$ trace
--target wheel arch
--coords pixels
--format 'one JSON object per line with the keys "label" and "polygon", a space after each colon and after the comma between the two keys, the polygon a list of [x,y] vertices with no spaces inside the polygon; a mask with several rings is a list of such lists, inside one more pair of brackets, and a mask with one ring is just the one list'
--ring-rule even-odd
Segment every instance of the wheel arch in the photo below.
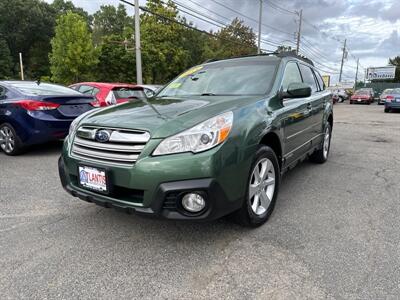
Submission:
{"label": "wheel arch", "polygon": [[283,153],[282,149],[283,149],[282,145],[281,140],[278,134],[272,131],[267,133],[261,138],[260,144],[268,146],[274,151],[278,159],[280,169],[282,169]]}

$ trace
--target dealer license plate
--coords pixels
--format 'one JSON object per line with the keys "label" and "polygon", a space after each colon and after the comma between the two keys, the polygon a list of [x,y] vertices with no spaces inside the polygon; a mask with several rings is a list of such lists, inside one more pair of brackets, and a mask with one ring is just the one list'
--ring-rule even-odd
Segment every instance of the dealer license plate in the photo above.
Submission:
{"label": "dealer license plate", "polygon": [[105,170],[92,167],[84,166],[79,166],[79,176],[80,184],[82,187],[96,191],[103,192],[108,192],[107,187],[107,179],[106,172]]}

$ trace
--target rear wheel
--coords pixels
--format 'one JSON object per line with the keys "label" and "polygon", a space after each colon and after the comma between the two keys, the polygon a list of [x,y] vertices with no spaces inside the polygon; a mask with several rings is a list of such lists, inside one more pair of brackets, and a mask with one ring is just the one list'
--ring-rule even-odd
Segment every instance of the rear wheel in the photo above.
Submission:
{"label": "rear wheel", "polygon": [[310,160],[313,162],[322,164],[326,162],[328,158],[330,149],[331,135],[331,125],[328,123],[326,126],[324,134],[323,143],[321,148],[316,151],[310,156]]}
{"label": "rear wheel", "polygon": [[0,126],[0,146],[1,150],[5,152],[5,154],[10,155],[15,155],[19,154],[22,150],[22,146],[21,142],[14,129],[10,124],[6,123]]}
{"label": "rear wheel", "polygon": [[254,158],[250,171],[245,199],[241,209],[236,213],[235,218],[240,224],[251,227],[257,227],[265,223],[271,215],[274,208],[278,192],[280,180],[280,170],[277,157],[274,151],[269,146],[260,146]]}
{"label": "rear wheel", "polygon": [[387,113],[391,112],[390,111],[390,109],[388,108],[384,108],[384,112]]}

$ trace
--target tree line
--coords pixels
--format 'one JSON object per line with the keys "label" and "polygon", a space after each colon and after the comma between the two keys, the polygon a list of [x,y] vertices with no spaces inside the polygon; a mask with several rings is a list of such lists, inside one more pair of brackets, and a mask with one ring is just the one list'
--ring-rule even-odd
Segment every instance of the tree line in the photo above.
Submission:
{"label": "tree line", "polygon": [[[25,79],[49,81],[66,84],[82,81],[128,82],[136,82],[134,39],[134,16],[129,16],[124,5],[104,5],[92,15],[75,5],[70,1],[55,0],[50,4],[41,0],[0,0],[0,79],[16,79],[20,78],[19,63],[19,52],[23,54]],[[234,19],[231,24],[217,31],[204,33],[191,29],[194,25],[178,14],[178,10],[172,1],[147,0],[146,9],[140,16],[141,30],[141,43],[144,83],[165,83],[187,68],[211,59],[218,59],[257,53],[255,32],[240,19]]]}

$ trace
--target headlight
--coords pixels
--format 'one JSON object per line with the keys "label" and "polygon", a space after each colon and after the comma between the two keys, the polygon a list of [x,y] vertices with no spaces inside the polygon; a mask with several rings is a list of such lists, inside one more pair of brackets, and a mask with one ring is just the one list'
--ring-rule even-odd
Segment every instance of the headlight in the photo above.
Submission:
{"label": "headlight", "polygon": [[199,124],[192,128],[165,139],[160,143],[153,153],[153,155],[161,155],[186,152],[198,153],[212,148],[224,142],[227,138],[232,127],[233,119],[233,113],[230,111],[212,118]]}

